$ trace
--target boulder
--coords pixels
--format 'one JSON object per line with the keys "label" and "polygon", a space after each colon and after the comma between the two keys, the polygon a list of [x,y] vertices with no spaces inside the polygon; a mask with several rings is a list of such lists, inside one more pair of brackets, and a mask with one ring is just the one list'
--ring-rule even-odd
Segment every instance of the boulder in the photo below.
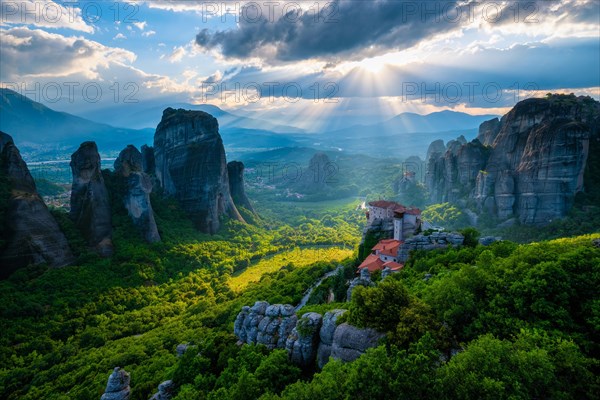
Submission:
{"label": "boulder", "polygon": [[279,304],[271,305],[263,301],[257,301],[252,307],[244,306],[236,318],[234,325],[234,333],[242,343],[253,344],[262,344],[271,349],[277,348],[281,349],[285,349],[287,339],[296,325],[298,319],[294,311],[294,307],[290,305],[283,305]]}
{"label": "boulder", "polygon": [[158,392],[153,395],[149,400],[171,400],[175,391],[175,385],[172,380],[167,380],[158,385]]}
{"label": "boulder", "polygon": [[501,240],[501,238],[492,236],[485,236],[480,238],[479,239],[479,243],[484,246],[487,246],[497,241]]}
{"label": "boulder", "polygon": [[298,321],[296,326],[287,339],[286,348],[291,361],[297,365],[305,368],[313,365],[316,357],[319,344],[319,334],[323,319],[321,315],[317,313],[311,312],[303,315]]}
{"label": "boulder", "polygon": [[32,264],[46,263],[49,267],[62,267],[72,263],[74,258],[64,235],[42,199],[38,194],[35,183],[26,164],[22,158],[10,135],[0,132],[0,181],[3,185],[0,190],[6,190],[7,203],[3,204],[4,214],[0,215],[2,222],[0,229],[0,241],[4,241],[4,245],[0,247],[0,277],[6,277],[19,268]]}
{"label": "boulder", "polygon": [[331,355],[331,351],[338,318],[342,316],[348,310],[336,309],[326,313],[323,317],[322,325],[319,334],[320,341],[317,352],[317,364],[319,368],[322,368],[328,361]]}
{"label": "boulder", "polygon": [[130,400],[130,374],[124,370],[116,367],[113,372],[109,377],[105,391],[100,400]]}
{"label": "boulder", "polygon": [[346,301],[351,301],[351,296],[353,291],[356,286],[363,286],[367,287],[370,286],[374,286],[374,284],[370,278],[370,273],[367,268],[362,268],[360,271],[360,277],[355,278],[351,281],[348,289],[347,290],[347,296]]}
{"label": "boulder", "polygon": [[102,257],[109,257],[113,254],[111,212],[108,194],[100,168],[100,157],[96,144],[90,141],[82,143],[79,148],[71,157],[71,167],[73,179],[70,204],[71,204],[70,216],[75,225],[79,229],[90,246],[94,247]]}
{"label": "boulder", "polygon": [[377,346],[379,342],[385,335],[378,332],[370,328],[361,329],[345,323],[338,325],[335,331],[333,341],[331,348],[331,358],[347,362],[353,361],[359,357],[369,348]]}

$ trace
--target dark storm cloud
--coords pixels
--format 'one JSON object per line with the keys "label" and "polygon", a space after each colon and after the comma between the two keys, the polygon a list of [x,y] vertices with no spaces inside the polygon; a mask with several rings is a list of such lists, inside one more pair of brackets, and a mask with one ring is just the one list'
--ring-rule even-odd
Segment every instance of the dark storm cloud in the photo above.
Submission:
{"label": "dark storm cloud", "polygon": [[[385,66],[378,75],[375,82],[371,79],[365,79],[365,71],[358,67],[344,74],[328,69],[308,74],[302,73],[287,75],[279,79],[270,71],[262,71],[256,68],[238,69],[223,81],[226,88],[245,87],[258,88],[262,98],[297,97],[313,99],[318,92],[321,101],[330,97],[351,98],[361,98],[390,96],[408,100],[416,100],[440,106],[465,103],[473,107],[502,107],[511,106],[529,90],[555,91],[561,89],[582,89],[600,86],[600,49],[595,37],[555,41],[551,43],[533,43],[526,45],[515,45],[508,49],[486,48],[476,52],[463,54],[458,61],[442,63],[443,57],[426,65],[416,62],[400,66]],[[503,92],[496,100],[498,90]],[[483,69],[475,66],[488,65]],[[448,59],[453,56],[449,52]]]}
{"label": "dark storm cloud", "polygon": [[430,36],[456,28],[461,23],[442,16],[458,2],[447,0],[426,1],[405,1],[391,0],[369,1],[336,0],[318,14],[312,11],[291,10],[270,23],[267,12],[259,18],[241,18],[237,29],[212,32],[205,29],[196,35],[196,44],[205,49],[219,48],[225,57],[244,58],[254,56],[264,56],[267,51],[269,56],[281,61],[290,61],[311,58],[318,58],[359,53],[363,56],[376,53],[383,48],[407,48]]}
{"label": "dark storm cloud", "polygon": [[409,48],[424,40],[441,33],[449,32],[475,20],[488,25],[527,24],[533,28],[552,18],[561,17],[561,22],[578,23],[597,23],[599,16],[598,0],[579,1],[569,0],[496,1],[489,0],[465,1],[445,0],[382,0],[376,1],[334,0],[318,14],[314,11],[303,11],[292,9],[286,13],[274,13],[275,18],[271,20],[266,10],[254,10],[251,17],[244,18],[245,13],[243,8],[237,29],[212,31],[204,28],[196,35],[196,43],[205,50],[218,49],[226,58],[238,58],[259,57],[267,61],[291,61],[309,59],[324,59],[335,62],[341,59],[360,59],[389,51]]}

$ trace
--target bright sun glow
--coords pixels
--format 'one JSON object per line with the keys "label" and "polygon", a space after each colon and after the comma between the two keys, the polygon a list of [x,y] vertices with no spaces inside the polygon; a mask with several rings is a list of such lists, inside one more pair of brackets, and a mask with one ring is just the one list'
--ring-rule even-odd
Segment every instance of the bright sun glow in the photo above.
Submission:
{"label": "bright sun glow", "polygon": [[382,57],[376,57],[378,58],[373,58],[365,59],[358,63],[361,69],[364,69],[369,72],[374,73],[378,73],[382,70],[385,65],[385,61],[380,58]]}

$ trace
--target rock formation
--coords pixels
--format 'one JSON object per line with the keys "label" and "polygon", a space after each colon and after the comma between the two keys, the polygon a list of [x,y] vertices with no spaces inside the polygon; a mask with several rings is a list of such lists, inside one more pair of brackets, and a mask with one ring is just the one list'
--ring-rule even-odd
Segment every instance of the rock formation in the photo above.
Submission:
{"label": "rock formation", "polygon": [[293,168],[286,172],[284,178],[289,186],[300,193],[307,194],[315,194],[322,193],[331,189],[332,184],[336,183],[337,177],[337,166],[331,162],[326,153],[318,152],[311,157],[307,168],[293,172]]}
{"label": "rock formation", "polygon": [[425,162],[428,163],[430,159],[430,158],[434,157],[436,158],[444,154],[446,150],[446,147],[443,141],[444,140],[439,139],[434,141],[430,144],[428,148]]}
{"label": "rock formation", "polygon": [[353,291],[356,286],[363,286],[367,287],[375,285],[370,278],[370,273],[367,267],[360,270],[360,276],[352,280],[347,291],[346,297],[346,301],[351,301],[351,296]]}
{"label": "rock formation", "polygon": [[146,174],[151,175],[155,175],[155,162],[154,151],[153,147],[148,146],[143,144],[141,148],[142,162],[142,169]]}
{"label": "rock formation", "polygon": [[286,344],[286,348],[292,362],[302,367],[308,367],[313,365],[315,361],[320,340],[319,335],[322,324],[323,318],[319,313],[310,312],[303,315],[298,321],[296,326],[292,331],[287,340]]}
{"label": "rock formation", "polygon": [[116,367],[113,372],[109,377],[105,391],[100,400],[130,400],[130,374],[124,370]]}
{"label": "rock formation", "polygon": [[346,362],[350,362],[355,360],[359,357],[369,348],[377,346],[379,341],[384,335],[370,328],[360,329],[346,323],[338,325],[335,330],[331,350],[331,358]]}
{"label": "rock formation", "polygon": [[253,207],[245,192],[244,181],[244,164],[239,161],[232,161],[227,164],[230,192],[235,205],[238,207],[242,207],[252,212],[256,212]]}
{"label": "rock formation", "polygon": [[90,246],[95,247],[100,255],[106,257],[111,256],[113,252],[111,211],[108,194],[101,171],[100,158],[96,144],[92,142],[84,142],[72,156],[70,164],[73,176],[70,216],[87,241]]}
{"label": "rock formation", "polygon": [[488,246],[498,241],[503,240],[499,237],[489,236],[484,236],[480,238],[479,237],[478,241],[480,244],[484,246]]}
{"label": "rock formation", "polygon": [[162,119],[157,127],[154,140],[155,173],[165,194],[176,198],[184,209],[191,217],[197,227],[203,232],[214,233],[219,229],[221,216],[226,215],[231,218],[243,221],[231,197],[224,147],[218,131],[218,121],[206,112],[167,108],[163,113]]}
{"label": "rock formation", "polygon": [[324,365],[328,362],[331,355],[331,350],[334,338],[334,334],[337,327],[337,320],[348,310],[336,309],[325,313],[319,335],[320,341],[318,346],[317,355],[317,366],[322,369]]}
{"label": "rock formation", "polygon": [[450,246],[455,247],[462,245],[464,241],[464,236],[458,233],[437,232],[433,232],[429,235],[417,235],[407,239],[405,241],[399,248],[398,253],[398,262],[406,262],[409,256],[411,251],[418,250],[431,250],[445,248]]}
{"label": "rock formation", "polygon": [[383,335],[369,328],[360,329],[347,324],[337,325],[337,320],[347,310],[334,310],[326,313],[324,319],[319,313],[305,313],[299,321],[292,305],[270,305],[266,302],[258,301],[252,307],[244,306],[234,322],[234,334],[239,338],[241,343],[256,344],[262,344],[271,349],[287,349],[290,359],[295,363],[303,367],[310,367],[316,360],[319,367],[323,366],[328,360],[330,356],[343,361],[352,361],[365,352],[367,348],[376,346]]}
{"label": "rock formation", "polygon": [[500,121],[497,117],[492,119],[484,122],[480,125],[479,130],[477,137],[480,143],[486,146],[491,146],[494,142],[499,132],[501,127]]}
{"label": "rock formation", "polygon": [[458,141],[449,141],[447,150],[442,156],[438,153],[434,153],[429,161],[426,176],[426,184],[430,193],[430,200],[433,202],[455,202],[468,196],[471,189],[476,183],[477,176],[480,171],[485,165],[489,150],[476,139],[469,143],[462,143]]}
{"label": "rock formation", "polygon": [[517,216],[521,223],[542,225],[565,215],[573,205],[575,194],[591,189],[584,187],[586,164],[600,155],[590,151],[590,146],[600,138],[600,104],[589,97],[569,95],[552,95],[542,99],[529,99],[520,102],[498,122],[491,120],[482,124],[478,138],[470,143],[449,145],[445,153],[429,159],[426,181],[432,202],[454,202],[464,206],[474,207],[481,212],[487,212],[501,221]]}
{"label": "rock formation", "polygon": [[167,380],[158,385],[158,392],[153,395],[149,400],[171,400],[173,396],[175,390],[175,386],[172,380]]}
{"label": "rock formation", "polygon": [[188,343],[181,343],[176,346],[176,353],[177,357],[180,357],[184,355],[188,349],[197,347],[195,345],[191,345]]}
{"label": "rock formation", "polygon": [[114,164],[115,174],[121,179],[125,181],[124,205],[133,221],[134,225],[140,230],[146,241],[150,243],[160,241],[160,236],[155,221],[152,207],[149,196],[152,190],[152,182],[150,178],[143,170],[143,155],[132,145],[128,145],[119,155]]}
{"label": "rock formation", "polygon": [[266,302],[256,302],[252,308],[245,306],[235,320],[234,327],[234,333],[241,341],[249,344],[253,343],[262,344],[270,349],[279,348],[284,349],[288,337],[296,325],[298,319],[294,312],[294,307],[290,305],[270,305]]}
{"label": "rock formation", "polygon": [[3,192],[0,196],[5,203],[0,205],[0,277],[5,277],[19,268],[32,264],[46,263],[51,267],[60,267],[70,264],[74,259],[65,237],[54,218],[37,192],[35,183],[11,136],[0,131],[0,188]]}

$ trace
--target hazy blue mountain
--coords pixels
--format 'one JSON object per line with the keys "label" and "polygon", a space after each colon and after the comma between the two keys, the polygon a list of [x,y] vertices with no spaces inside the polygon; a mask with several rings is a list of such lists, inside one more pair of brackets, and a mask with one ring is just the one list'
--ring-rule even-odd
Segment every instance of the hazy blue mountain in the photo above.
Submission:
{"label": "hazy blue mountain", "polygon": [[[436,139],[450,140],[462,134],[469,140],[475,137],[480,123],[494,117],[490,115],[476,116],[457,112],[445,111],[424,115],[404,113],[386,121],[369,125],[356,125],[349,128],[330,132],[309,134],[292,127],[273,124],[266,121],[234,115],[212,105],[196,105],[181,103],[170,105],[174,107],[200,110],[210,113],[218,119],[221,133],[227,153],[234,158],[249,153],[287,147],[308,147],[320,150],[395,157],[407,157],[414,154],[424,155],[430,142]],[[95,119],[109,121],[114,125],[128,127],[121,128],[97,122],[64,112],[58,112],[8,89],[0,89],[0,129],[12,135],[28,160],[47,160],[68,155],[84,140],[96,140],[101,153],[105,155],[120,151],[128,144],[140,145],[153,143],[154,128],[136,129],[132,127],[156,124],[161,117],[164,105],[153,104],[122,105],[109,116],[109,110],[105,109],[89,115]],[[127,123],[134,125],[121,125]]]}
{"label": "hazy blue mountain", "polygon": [[[107,155],[120,151],[130,143],[139,147],[144,144],[152,144],[155,128],[137,129],[121,128],[96,122],[64,112],[58,112],[13,91],[6,89],[0,89],[0,130],[11,134],[28,160],[48,160],[65,157],[77,149],[82,142],[88,140],[96,141],[101,154]],[[237,154],[280,147],[298,145],[292,135],[277,133],[264,129],[252,129],[237,127],[235,125],[252,125],[256,120],[232,115],[214,106],[200,106],[218,119],[222,136],[228,153]],[[164,109],[157,107],[151,111],[161,118]],[[119,119],[106,117],[113,123]],[[185,107],[190,105],[176,104],[174,106]],[[126,111],[129,107],[123,107]]]}
{"label": "hazy blue mountain", "polygon": [[94,121],[102,121],[109,120],[114,124],[120,126],[125,126],[133,129],[152,128],[156,127],[162,116],[162,111],[168,107],[204,111],[214,116],[219,122],[219,127],[221,132],[226,129],[257,129],[266,130],[279,133],[303,133],[302,129],[290,126],[275,124],[269,121],[236,115],[223,110],[216,106],[208,104],[168,103],[164,103],[164,101],[156,100],[115,106],[107,108],[80,113],[81,116]]}
{"label": "hazy blue mountain", "polygon": [[145,143],[151,143],[154,131],[150,129],[132,129],[120,128],[95,122],[63,112],[58,112],[13,91],[8,89],[0,89],[0,130],[9,133],[18,144],[21,151],[31,158],[43,158],[50,159],[60,154],[68,154],[76,149],[82,141],[95,140],[104,153],[121,150],[128,144],[139,146]]}
{"label": "hazy blue mountain", "polygon": [[331,132],[334,136],[348,138],[361,138],[377,136],[395,136],[400,134],[415,133],[430,133],[454,130],[458,131],[463,130],[476,129],[483,122],[496,117],[496,115],[472,115],[464,113],[447,110],[423,115],[412,113],[402,113],[386,121],[380,123],[369,125],[357,125],[344,129]]}

